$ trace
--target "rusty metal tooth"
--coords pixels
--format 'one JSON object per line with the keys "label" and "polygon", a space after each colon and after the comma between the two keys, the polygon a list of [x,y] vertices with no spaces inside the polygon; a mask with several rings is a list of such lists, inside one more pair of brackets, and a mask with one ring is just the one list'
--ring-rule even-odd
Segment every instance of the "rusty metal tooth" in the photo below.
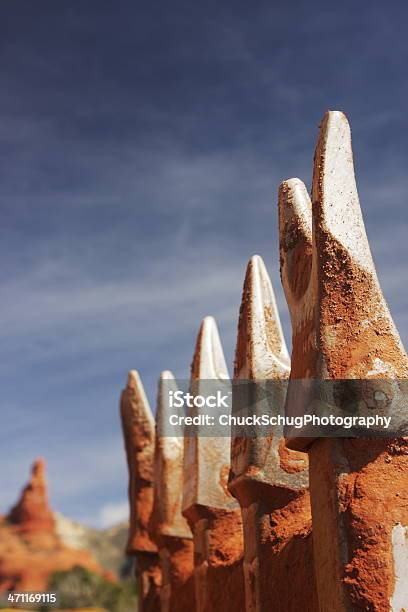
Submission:
{"label": "rusty metal tooth", "polygon": [[[230,466],[230,437],[209,437],[205,434],[192,437],[184,436],[184,469],[183,514],[187,519],[193,533],[195,562],[195,596],[197,612],[208,612],[212,610],[236,610],[241,608],[244,596],[242,564],[243,542],[241,514],[237,503],[228,490],[227,485]],[[195,396],[208,393],[208,381],[217,381],[219,385],[229,386],[227,368],[215,320],[211,317],[206,317],[200,327],[191,369],[190,392]],[[230,587],[223,589],[219,589],[222,582]]]}
{"label": "rusty metal tooth", "polygon": [[159,379],[156,416],[156,436],[154,462],[154,500],[150,526],[150,530],[159,550],[162,573],[162,585],[160,593],[161,603],[161,612],[183,612],[194,607],[194,559],[192,533],[181,511],[183,488],[183,462],[184,442],[183,437],[167,435],[169,416],[173,413],[169,403],[170,392],[178,392],[177,384],[171,372],[163,371]]}
{"label": "rusty metal tooth", "polygon": [[[312,197],[312,242],[307,230],[308,241],[302,238],[310,223],[299,220],[299,206],[288,205],[289,214],[303,231],[291,245],[289,226],[281,222],[281,246],[282,278],[294,327],[292,362],[293,379],[302,377],[325,381],[324,391],[340,414],[368,407],[375,409],[375,394],[369,397],[371,389],[381,384],[381,396],[398,405],[396,411],[407,413],[405,397],[398,379],[407,379],[408,361],[378,281],[365,230],[355,181],[350,129],[345,114],[338,112],[328,112],[322,122],[315,155]],[[303,437],[288,440],[291,447],[309,451],[314,554],[320,610],[349,611],[357,609],[397,610],[396,602],[408,601],[403,581],[394,569],[401,562],[401,551],[396,542],[399,533],[408,526],[407,495],[408,452],[406,439]],[[297,288],[289,278],[302,280],[309,277],[305,293],[308,304],[302,319],[302,299],[294,298]],[[294,397],[288,392],[287,413],[294,413]],[[311,271],[309,276],[301,272],[305,267]]]}
{"label": "rusty metal tooth", "polygon": [[129,475],[129,484],[128,488],[130,511],[129,538],[127,545],[127,554],[135,556],[136,562],[135,568],[139,591],[141,612],[156,612],[160,605],[159,592],[161,584],[161,571],[157,547],[149,533],[149,522],[153,505],[153,463],[155,436],[154,421],[146,395],[138,373],[133,370],[128,373],[127,384],[121,395],[120,406],[120,411]]}
{"label": "rusty metal tooth", "polygon": [[[308,486],[308,455],[287,449],[283,436],[283,424],[278,424],[263,432],[255,429],[243,436],[241,427],[233,428],[231,443],[231,470],[229,488],[240,503],[244,529],[244,564],[246,607],[247,612],[261,612],[279,608],[287,592],[288,580],[294,585],[292,606],[300,608],[305,598],[309,601],[310,610],[317,609],[312,562],[311,519]],[[244,284],[240,311],[235,358],[233,416],[243,415],[282,414],[290,368],[290,364],[271,281],[261,257],[253,256],[248,263]]]}

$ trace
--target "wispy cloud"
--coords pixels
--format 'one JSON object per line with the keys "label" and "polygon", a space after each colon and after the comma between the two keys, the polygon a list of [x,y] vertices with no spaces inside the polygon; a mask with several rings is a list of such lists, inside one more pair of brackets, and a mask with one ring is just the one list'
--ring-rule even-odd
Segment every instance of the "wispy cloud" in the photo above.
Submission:
{"label": "wispy cloud", "polygon": [[105,504],[101,509],[97,520],[97,524],[102,528],[106,528],[128,519],[129,513],[129,505],[127,500],[122,502],[112,503]]}

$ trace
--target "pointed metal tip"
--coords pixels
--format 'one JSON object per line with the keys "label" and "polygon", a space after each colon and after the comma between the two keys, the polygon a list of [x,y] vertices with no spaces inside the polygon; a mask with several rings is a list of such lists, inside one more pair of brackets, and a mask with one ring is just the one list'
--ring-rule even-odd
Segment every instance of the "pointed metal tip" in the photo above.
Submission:
{"label": "pointed metal tip", "polygon": [[323,116],[319,126],[319,136],[325,138],[332,135],[333,131],[342,131],[351,134],[350,125],[347,116],[342,111],[334,110],[327,110]]}
{"label": "pointed metal tip", "polygon": [[128,372],[127,381],[127,387],[133,389],[137,388],[137,386],[142,384],[141,381],[140,376],[137,370],[131,370]]}
{"label": "pointed metal tip", "polygon": [[264,284],[273,291],[269,275],[263,259],[260,255],[253,255],[248,262],[245,275],[244,286],[248,285],[253,293],[257,295],[257,299],[261,298],[260,292]]}
{"label": "pointed metal tip", "polygon": [[174,380],[175,378],[172,372],[168,370],[165,370],[161,372],[160,376],[160,380]]}
{"label": "pointed metal tip", "polygon": [[263,260],[260,256],[256,255],[250,259],[247,267],[241,304],[234,367],[234,378],[241,378],[256,379],[274,377],[286,377],[289,370],[289,357],[284,338],[275,297],[270,279]]}
{"label": "pointed metal tip", "polygon": [[217,325],[214,317],[210,315],[208,315],[204,317],[202,321],[201,326],[204,330],[205,327],[207,331],[215,327],[216,329],[217,327]]}
{"label": "pointed metal tip", "polygon": [[172,372],[167,370],[161,372],[158,383],[157,411],[156,416],[156,420],[161,409],[162,411],[164,403],[168,403],[169,393],[167,393],[171,390],[178,390],[176,381],[174,376]]}
{"label": "pointed metal tip", "polygon": [[159,436],[165,436],[168,429],[168,418],[171,413],[169,400],[170,396],[170,391],[174,392],[179,390],[174,376],[172,372],[167,370],[161,372],[158,383],[156,414],[156,431]]}
{"label": "pointed metal tip", "polygon": [[324,160],[320,159],[320,161],[325,161],[326,155],[326,150],[330,158],[343,154],[350,158],[347,160],[339,158],[342,163],[343,167],[337,168],[337,174],[344,172],[344,161],[351,162],[351,167],[353,171],[353,181],[354,175],[353,158],[351,142],[351,129],[348,119],[344,113],[340,111],[336,111],[328,110],[323,117],[320,125],[319,134],[315,157],[315,164],[319,162],[317,158],[319,151],[321,158],[324,154]]}
{"label": "pointed metal tip", "polygon": [[[290,235],[297,230],[301,232],[308,241],[312,242],[312,207],[310,198],[305,185],[299,178],[291,178],[282,182],[279,188],[278,206],[279,212],[280,241],[286,243],[294,237]],[[290,226],[293,232],[288,232]]]}
{"label": "pointed metal tip", "polygon": [[[382,355],[381,360],[396,364],[394,372],[401,371],[400,365],[406,357],[379,284],[371,254],[360,206],[355,177],[351,133],[349,123],[345,115],[338,111],[328,111],[323,119],[315,153],[313,183],[313,238],[317,256],[315,260],[317,286],[316,290],[320,315],[318,335],[319,351],[325,355],[325,364],[330,364],[331,377],[364,378],[366,372],[375,371],[373,355]],[[359,359],[355,365],[351,355],[358,355]]]}
{"label": "pointed metal tip", "polygon": [[256,291],[255,287],[259,288],[259,284],[264,280],[270,281],[268,273],[264,262],[261,256],[257,255],[253,255],[249,260],[247,265],[245,278],[244,285],[249,285],[252,291]]}
{"label": "pointed metal tip", "polygon": [[303,181],[297,177],[291,177],[293,178],[284,179],[286,180],[282,181],[281,186],[285,185],[294,190],[297,188],[305,189],[305,186]]}
{"label": "pointed metal tip", "polygon": [[332,110],[328,109],[325,114],[323,118],[323,120],[327,119],[333,121],[345,121],[348,125],[348,120],[344,112],[342,111],[336,110]]}
{"label": "pointed metal tip", "polygon": [[126,423],[131,418],[131,414],[137,412],[144,415],[152,427],[154,424],[154,419],[146,393],[140,376],[137,370],[130,370],[128,373],[127,384],[122,394],[121,408],[122,417]]}
{"label": "pointed metal tip", "polygon": [[312,264],[312,205],[306,188],[303,182],[296,177],[282,182],[279,189],[279,216],[280,270],[282,282],[289,308],[293,316],[294,300],[298,301],[305,292],[309,284]]}
{"label": "pointed metal tip", "polygon": [[172,388],[177,387],[176,381],[174,376],[172,372],[168,370],[166,370],[161,372],[159,379],[159,400],[160,398],[160,392],[161,394],[163,388],[167,389],[171,387]]}
{"label": "pointed metal tip", "polygon": [[316,240],[320,241],[325,236],[330,236],[338,242],[358,265],[375,274],[374,266],[366,234],[360,206],[355,177],[350,125],[346,116],[341,111],[327,111],[320,126],[320,131],[315,153],[312,196],[313,194],[313,212],[316,230]]}
{"label": "pointed metal tip", "polygon": [[198,334],[191,369],[191,375],[192,379],[224,379],[229,377],[221,342],[216,322],[213,316],[206,316],[202,322]]}
{"label": "pointed metal tip", "polygon": [[248,263],[248,267],[251,263],[253,266],[260,265],[265,265],[261,256],[257,254],[254,254],[250,259]]}

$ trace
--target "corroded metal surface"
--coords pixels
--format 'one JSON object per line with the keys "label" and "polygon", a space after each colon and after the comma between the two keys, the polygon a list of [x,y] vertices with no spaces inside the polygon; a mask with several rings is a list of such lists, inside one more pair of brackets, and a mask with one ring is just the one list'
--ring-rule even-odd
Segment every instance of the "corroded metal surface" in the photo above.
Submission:
{"label": "corroded metal surface", "polygon": [[[240,437],[238,429],[231,441],[231,470],[229,488],[240,502],[244,527],[244,562],[246,611],[257,612],[278,609],[283,600],[288,603],[287,609],[316,609],[312,555],[310,502],[308,492],[308,466],[307,455],[288,449],[285,444],[282,425],[271,428],[270,434],[251,437]],[[290,364],[272,285],[262,259],[255,255],[249,262],[246,274],[240,311],[236,350],[234,380],[241,381],[285,380],[289,377]],[[287,384],[273,386],[273,396],[255,397],[259,387],[248,385],[248,398],[244,397],[246,387],[244,382],[244,393],[238,394],[239,404],[247,399],[247,404],[238,406],[238,412],[247,412],[250,407],[260,413],[267,409],[265,402],[275,402],[279,405],[283,404]],[[234,399],[233,414],[237,411]],[[303,607],[306,600],[308,608]]]}
{"label": "corroded metal surface", "polygon": [[[262,259],[258,256],[253,256],[248,265],[244,285],[240,311],[235,359],[234,381],[253,381],[278,380],[286,381],[290,372],[290,363],[271,282]],[[286,449],[283,438],[283,427],[271,428],[270,436],[240,437],[238,428],[235,438],[234,433],[231,442],[231,473],[229,487],[239,497],[238,489],[242,482],[245,488],[246,480],[263,482],[267,485],[280,486],[296,491],[307,488],[308,483],[307,464],[307,456]],[[272,387],[271,392],[275,393],[277,405],[283,405],[286,389],[286,383]],[[251,396],[251,409],[261,411],[267,408],[267,402],[275,399],[268,396],[258,402]],[[239,405],[238,410],[248,408]]]}
{"label": "corroded metal surface", "polygon": [[[185,436],[184,467],[183,514],[187,519],[194,535],[195,583],[196,608],[198,612],[223,611],[242,609],[244,596],[242,564],[243,543],[241,514],[237,503],[228,490],[227,485],[230,466],[230,439],[226,437]],[[205,317],[199,331],[192,366],[190,392],[195,395],[205,392],[200,381],[212,379],[228,381],[228,373],[215,320],[211,317]]]}
{"label": "corroded metal surface", "polygon": [[172,412],[169,403],[169,391],[177,392],[177,384],[171,372],[165,371],[160,376],[157,401],[156,424],[156,438],[154,460],[154,500],[152,517],[158,538],[165,536],[184,538],[192,538],[191,531],[186,520],[181,513],[183,490],[183,471],[184,439],[180,437],[161,436],[158,432],[165,431],[165,424]]}
{"label": "corroded metal surface", "polygon": [[120,406],[120,411],[129,475],[129,484],[128,488],[130,511],[129,537],[127,547],[127,554],[136,556],[136,574],[139,586],[141,612],[151,612],[159,610],[159,591],[161,583],[161,571],[157,547],[149,532],[149,525],[153,504],[153,462],[155,438],[154,421],[139,375],[136,371],[129,371],[127,384],[121,395]]}
{"label": "corroded metal surface", "polygon": [[[185,436],[184,465],[183,513],[188,519],[196,507],[201,506],[223,510],[233,510],[238,508],[238,504],[230,494],[227,487],[230,464],[230,439],[226,437]],[[224,382],[228,388],[229,376],[215,320],[211,317],[206,317],[203,321],[199,331],[191,371],[191,383],[190,392],[194,395],[206,394],[208,387],[205,381],[213,379]]]}
{"label": "corroded metal surface", "polygon": [[[328,112],[323,120],[316,149],[311,210],[306,192],[299,180],[286,181],[280,189],[281,261],[282,279],[291,315],[293,328],[292,377],[336,380],[359,379],[388,379],[407,378],[408,360],[379,285],[363,223],[355,181],[350,131],[346,117],[340,112]],[[299,437],[289,441],[293,448],[308,449],[310,462],[310,483],[312,506],[314,551],[320,610],[340,611],[361,610],[389,611],[392,599],[399,601],[401,589],[394,569],[393,536],[396,524],[404,530],[408,524],[408,448],[406,440],[344,439],[308,439]],[[289,392],[287,410],[291,411]]]}
{"label": "corroded metal surface", "polygon": [[159,549],[162,574],[162,586],[160,594],[162,612],[181,612],[185,610],[194,608],[194,559],[192,533],[185,518],[182,516],[181,509],[183,489],[183,461],[184,441],[182,437],[161,436],[160,432],[165,431],[165,423],[172,411],[169,405],[169,391],[177,392],[177,384],[171,372],[165,371],[160,375],[157,401],[156,424],[156,436],[154,462],[154,499],[152,515],[150,523],[150,531]]}

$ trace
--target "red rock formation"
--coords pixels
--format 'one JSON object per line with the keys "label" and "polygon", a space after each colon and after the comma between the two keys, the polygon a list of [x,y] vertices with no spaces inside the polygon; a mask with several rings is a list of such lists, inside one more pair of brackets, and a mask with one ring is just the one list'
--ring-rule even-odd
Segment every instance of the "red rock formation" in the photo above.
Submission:
{"label": "red rock formation", "polygon": [[37,591],[46,590],[50,575],[57,571],[67,571],[76,566],[83,567],[110,580],[114,580],[114,576],[102,568],[89,551],[72,549],[63,544],[56,533],[53,513],[49,505],[44,460],[37,460],[33,465],[30,480],[24,489],[18,502],[5,517],[0,517],[0,592],[7,590]]}
{"label": "red rock formation", "polygon": [[55,523],[52,511],[49,505],[45,469],[45,463],[43,459],[37,459],[32,466],[31,477],[27,485],[23,490],[18,502],[10,511],[7,518],[10,523],[20,525],[21,530],[27,532],[54,531]]}

